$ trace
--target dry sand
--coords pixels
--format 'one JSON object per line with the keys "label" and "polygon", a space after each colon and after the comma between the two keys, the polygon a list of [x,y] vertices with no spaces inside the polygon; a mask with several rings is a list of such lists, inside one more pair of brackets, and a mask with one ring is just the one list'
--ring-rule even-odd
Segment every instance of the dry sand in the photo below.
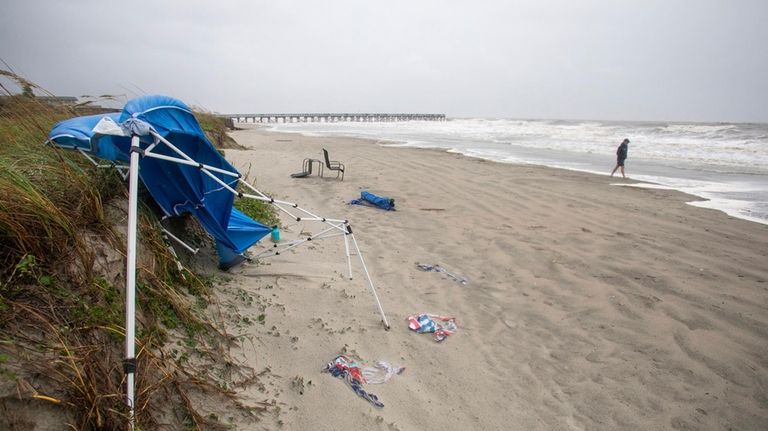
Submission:
{"label": "dry sand", "polygon": [[[302,249],[238,268],[227,288],[242,299],[239,310],[258,322],[258,314],[264,314],[263,323],[229,328],[248,341],[236,355],[262,373],[262,386],[240,393],[247,398],[271,400],[271,416],[245,429],[338,430],[557,430],[768,429],[768,226],[735,219],[720,212],[686,205],[692,198],[679,192],[614,186],[632,181],[547,168],[494,163],[443,152],[387,147],[369,141],[270,133],[258,129],[234,132],[235,139],[250,150],[227,150],[227,157],[264,191],[326,216],[349,219],[393,329],[384,331],[374,302],[358,264],[354,280],[347,280],[343,240],[315,241]],[[407,367],[404,373],[381,385],[366,385],[386,406],[377,410],[340,381],[319,370],[342,351],[371,363],[381,358]],[[459,332],[438,344],[429,335],[410,332],[404,317],[420,311],[457,316]],[[306,157],[322,158],[322,147],[348,167],[343,183],[326,171],[325,177],[291,178]],[[346,204],[365,190],[396,199],[397,212]],[[417,270],[416,262],[439,264],[470,279],[466,286],[442,274]],[[287,241],[319,227],[284,218],[283,237]]]}

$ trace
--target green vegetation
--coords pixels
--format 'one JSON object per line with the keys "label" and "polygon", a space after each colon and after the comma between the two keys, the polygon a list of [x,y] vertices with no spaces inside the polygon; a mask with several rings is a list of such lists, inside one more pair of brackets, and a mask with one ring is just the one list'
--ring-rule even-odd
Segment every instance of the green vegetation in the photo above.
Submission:
{"label": "green vegetation", "polygon": [[[274,206],[266,202],[253,199],[242,198],[244,199],[235,199],[234,206],[251,218],[267,226],[280,225],[280,220]],[[251,191],[241,186],[238,191],[246,193]]]}
{"label": "green vegetation", "polygon": [[[39,87],[9,72],[0,70],[0,77],[16,82],[25,95],[14,95],[0,82],[0,127],[0,379],[13,381],[19,388],[14,398],[53,403],[74,418],[73,429],[125,429],[127,417],[123,399],[122,364],[124,336],[124,277],[125,243],[115,222],[125,219],[126,191],[121,178],[113,170],[97,169],[79,154],[43,144],[54,123],[78,114],[70,108],[50,105],[35,100]],[[188,395],[194,391],[218,394],[240,408],[216,377],[221,368],[233,368],[226,352],[231,341],[204,312],[209,302],[210,278],[199,277],[187,270],[180,271],[161,235],[158,221],[148,205],[141,205],[139,225],[141,258],[138,265],[137,380],[137,421],[142,429],[154,429],[161,415],[164,422],[176,421],[178,428],[209,429],[228,428],[210,416],[199,413]],[[183,338],[184,349],[172,348],[185,358],[196,357],[195,361],[165,360],[173,340]],[[0,428],[7,426],[0,417]],[[259,408],[249,409],[253,415]]]}

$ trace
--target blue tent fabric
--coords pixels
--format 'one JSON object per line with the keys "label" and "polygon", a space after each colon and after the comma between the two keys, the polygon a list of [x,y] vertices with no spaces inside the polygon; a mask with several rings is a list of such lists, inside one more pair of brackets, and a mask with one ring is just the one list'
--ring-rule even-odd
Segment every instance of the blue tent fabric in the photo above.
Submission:
{"label": "blue tent fabric", "polygon": [[[104,135],[94,132],[94,127],[105,117],[134,132],[148,125],[156,132],[196,162],[234,173],[235,177],[213,172],[214,176],[234,189],[237,184],[238,172],[218,151],[208,140],[189,107],[179,100],[166,96],[151,95],[129,100],[120,113],[114,113],[73,118],[61,122],[53,127],[48,140],[63,147],[75,147],[90,152],[100,158],[115,161],[129,162],[131,136]],[[254,221],[233,207],[234,195],[195,166],[191,166],[148,157],[141,157],[139,166],[140,178],[153,198],[166,215],[171,216],[192,213],[216,240],[220,258],[220,266],[227,267],[234,259],[230,254],[239,255],[269,233],[271,229]],[[151,151],[155,153],[179,158],[178,154],[166,145],[160,144]],[[146,134],[141,137],[140,147],[144,150],[155,141],[151,135]]]}
{"label": "blue tent fabric", "polygon": [[391,211],[395,211],[395,204],[394,199],[378,196],[374,194],[367,191],[361,191],[361,198],[350,201],[350,204],[361,205],[365,205],[374,206],[386,210]]}
{"label": "blue tent fabric", "polygon": [[227,234],[237,247],[233,250],[238,253],[242,253],[252,245],[251,240],[254,232],[260,233],[260,238],[271,233],[272,229],[253,220],[238,209],[233,207],[231,213],[227,230]]}
{"label": "blue tent fabric", "polygon": [[[113,136],[99,135],[94,135],[92,130],[101,119],[107,117],[118,123],[120,115],[119,112],[78,117],[63,121],[54,126],[49,135],[48,139],[63,147],[69,147],[78,148],[89,152],[100,158],[113,161],[128,162],[129,159],[126,153],[120,152],[117,147],[112,142]],[[127,144],[130,146],[130,139]]]}
{"label": "blue tent fabric", "polygon": [[220,258],[219,268],[226,270],[240,263],[245,259],[242,254],[246,250],[254,243],[253,239],[256,235],[260,239],[270,233],[272,229],[261,224],[253,220],[233,206],[226,232],[228,237],[236,247],[233,249],[221,241],[217,240],[216,243],[217,252]]}

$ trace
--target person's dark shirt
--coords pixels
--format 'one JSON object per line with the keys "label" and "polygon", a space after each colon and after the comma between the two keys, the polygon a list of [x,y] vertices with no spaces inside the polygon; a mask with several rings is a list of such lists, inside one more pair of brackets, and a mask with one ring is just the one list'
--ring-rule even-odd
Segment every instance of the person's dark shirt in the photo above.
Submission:
{"label": "person's dark shirt", "polygon": [[627,143],[623,143],[618,147],[617,152],[618,159],[623,160],[627,159],[628,151],[628,147]]}

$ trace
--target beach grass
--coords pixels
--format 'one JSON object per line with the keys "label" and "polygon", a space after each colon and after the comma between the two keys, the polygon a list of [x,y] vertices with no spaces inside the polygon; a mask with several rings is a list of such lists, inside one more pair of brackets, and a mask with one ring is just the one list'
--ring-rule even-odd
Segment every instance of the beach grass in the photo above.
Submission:
{"label": "beach grass", "polygon": [[[0,106],[0,324],[0,379],[12,382],[17,388],[16,395],[0,394],[10,402],[36,401],[51,404],[77,429],[125,429],[128,418],[123,396],[124,293],[125,244],[119,226],[124,220],[127,193],[122,180],[114,170],[98,169],[80,155],[43,144],[54,123],[79,114],[71,107],[51,105],[34,97],[41,89],[11,72],[0,71],[2,77],[24,89],[22,94],[14,94],[6,83],[0,86],[3,95]],[[158,219],[147,205],[141,205],[139,222],[141,258],[138,265],[137,380],[136,420],[142,429],[153,429],[161,416],[190,429],[226,428],[190,402],[192,392],[206,392],[232,400],[215,376],[220,366],[233,368],[226,351],[231,341],[209,310],[211,279],[179,266],[160,233]],[[165,353],[172,340],[183,340],[195,361],[168,360]],[[215,119],[208,122],[208,128],[221,129]]]}

